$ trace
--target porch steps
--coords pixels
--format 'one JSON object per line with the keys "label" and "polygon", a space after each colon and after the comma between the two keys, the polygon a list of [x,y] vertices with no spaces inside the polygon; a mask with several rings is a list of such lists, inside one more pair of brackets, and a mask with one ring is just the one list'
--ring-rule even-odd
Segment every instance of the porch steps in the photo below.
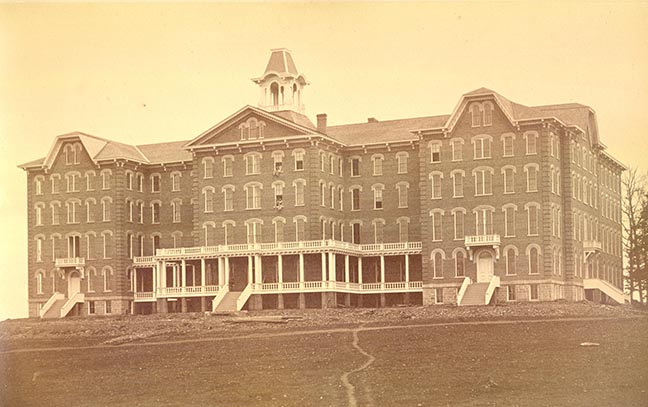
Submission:
{"label": "porch steps", "polygon": [[61,317],[60,313],[62,308],[67,301],[69,299],[65,298],[64,299],[56,300],[43,316],[42,318],[45,319],[50,319],[59,318]]}
{"label": "porch steps", "polygon": [[463,298],[461,302],[461,306],[468,306],[485,305],[485,295],[490,283],[474,283],[469,285],[468,285],[465,293]]}
{"label": "porch steps", "polygon": [[237,300],[243,292],[241,291],[230,291],[225,294],[222,300],[217,306],[214,312],[237,312]]}

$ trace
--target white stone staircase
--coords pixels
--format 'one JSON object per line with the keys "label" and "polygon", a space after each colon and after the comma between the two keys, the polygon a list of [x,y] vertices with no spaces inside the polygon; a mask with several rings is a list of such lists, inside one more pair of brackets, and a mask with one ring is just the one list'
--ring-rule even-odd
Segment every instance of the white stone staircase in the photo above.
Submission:
{"label": "white stone staircase", "polygon": [[473,283],[467,277],[464,281],[460,290],[460,294],[457,299],[458,301],[458,306],[473,306],[486,305],[490,304],[496,288],[500,286],[500,278],[494,275],[489,282]]}
{"label": "white stone staircase", "polygon": [[214,312],[237,312],[237,301],[240,296],[242,292],[240,291],[227,291],[219,302],[213,309]]}
{"label": "white stone staircase", "polygon": [[629,296],[620,289],[605,280],[592,278],[590,279],[584,279],[583,284],[585,289],[595,289],[599,290],[605,294],[610,298],[616,302],[620,304],[624,304],[625,302],[629,302]]}

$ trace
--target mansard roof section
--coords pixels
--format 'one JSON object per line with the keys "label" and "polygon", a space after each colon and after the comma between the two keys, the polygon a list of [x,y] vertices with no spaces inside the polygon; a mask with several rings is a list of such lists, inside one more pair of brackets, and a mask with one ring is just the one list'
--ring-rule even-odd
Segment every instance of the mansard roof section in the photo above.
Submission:
{"label": "mansard roof section", "polygon": [[290,49],[284,48],[271,49],[271,54],[263,74],[261,77],[251,79],[258,83],[271,76],[277,76],[281,78],[298,78],[303,83],[308,83],[304,75],[300,74],[292,57]]}
{"label": "mansard roof section", "polygon": [[411,133],[412,129],[440,127],[447,122],[448,115],[432,116],[413,118],[379,121],[381,120],[371,119],[368,122],[333,126],[327,127],[327,134],[332,137],[339,140],[348,145],[363,145],[393,142],[410,142],[417,141],[419,137]]}
{"label": "mansard roof section", "polygon": [[304,115],[298,115],[299,117],[288,116],[281,114],[271,113],[259,108],[247,105],[190,141],[184,144],[183,148],[191,150],[197,148],[208,146],[237,143],[242,141],[238,135],[240,125],[251,118],[255,118],[258,121],[263,121],[266,127],[274,129],[264,136],[262,140],[282,139],[290,137],[309,135],[325,136],[315,130],[311,122]]}

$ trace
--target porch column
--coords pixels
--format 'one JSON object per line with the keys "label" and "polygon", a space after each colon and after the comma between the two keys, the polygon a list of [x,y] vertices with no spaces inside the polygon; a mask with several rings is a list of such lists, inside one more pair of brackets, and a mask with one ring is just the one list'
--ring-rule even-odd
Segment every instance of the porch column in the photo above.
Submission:
{"label": "porch column", "polygon": [[280,290],[282,288],[283,278],[283,261],[282,256],[280,253],[277,257],[277,274],[278,286]]}
{"label": "porch column", "polygon": [[218,264],[218,285],[220,286],[224,286],[225,284],[225,273],[224,258],[220,257],[217,258]]}
{"label": "porch column", "polygon": [[186,291],[185,290],[186,284],[186,261],[184,258],[181,263],[181,278],[182,292]]}
{"label": "porch column", "polygon": [[300,252],[299,257],[299,277],[300,287],[303,288],[304,286],[305,279],[304,270],[304,254]]}
{"label": "porch column", "polygon": [[410,280],[409,269],[409,256],[407,253],[405,256],[405,282],[407,283],[406,286],[408,285]]}
{"label": "porch column", "polygon": [[225,272],[224,281],[224,285],[229,285],[230,281],[230,266],[229,257],[225,257],[224,259],[223,257],[224,267],[224,274]]}
{"label": "porch column", "polygon": [[323,252],[322,254],[321,252],[321,271],[322,281],[327,281],[328,279],[326,278],[327,274],[326,259],[327,254]]}
{"label": "porch column", "polygon": [[163,288],[167,287],[166,272],[166,261],[163,260],[161,263],[160,278],[161,276],[160,283],[160,287]]}
{"label": "porch column", "polygon": [[348,288],[348,286],[350,281],[349,270],[349,255],[345,255],[344,261],[345,261],[344,265],[345,267],[344,272],[345,270],[345,282]]}
{"label": "porch column", "polygon": [[335,282],[336,280],[336,257],[335,253],[329,253],[329,281]]}
{"label": "porch column", "polygon": [[157,264],[153,266],[152,271],[152,285],[154,294],[155,296],[157,292],[157,288],[159,279],[159,274],[158,276],[159,270],[159,263],[155,263]]}
{"label": "porch column", "polygon": [[206,263],[205,265],[206,261],[204,258],[201,258],[201,265],[200,263],[201,271],[201,286],[206,286]]}
{"label": "porch column", "polygon": [[133,268],[132,279],[133,279],[132,290],[134,293],[137,292],[137,268]]}
{"label": "porch column", "polygon": [[380,258],[380,280],[381,286],[384,285],[385,281],[385,260],[384,255],[381,255]]}
{"label": "porch column", "polygon": [[358,282],[361,286],[363,284],[363,280],[362,265],[362,257],[358,257]]}
{"label": "porch column", "polygon": [[262,265],[261,256],[259,255],[255,255],[254,258],[254,262],[255,282],[258,284],[262,284],[263,280],[262,271]]}
{"label": "porch column", "polygon": [[253,261],[252,256],[247,256],[248,260],[248,284],[252,284],[254,276],[253,275]]}

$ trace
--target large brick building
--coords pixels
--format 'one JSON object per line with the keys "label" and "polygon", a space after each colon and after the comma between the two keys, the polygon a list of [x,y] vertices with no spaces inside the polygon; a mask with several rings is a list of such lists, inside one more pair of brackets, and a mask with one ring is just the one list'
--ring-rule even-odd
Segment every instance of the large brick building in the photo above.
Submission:
{"label": "large brick building", "polygon": [[28,269],[30,316],[54,317],[72,315],[301,307],[382,306],[398,303],[449,304],[485,304],[495,301],[572,300],[623,301],[622,283],[620,163],[609,155],[599,137],[594,110],[579,103],[526,107],[484,88],[464,94],[449,115],[327,126],[327,115],[317,115],[316,125],[304,114],[303,93],[308,82],[298,71],[288,49],[273,50],[263,76],[253,80],[261,90],[258,107],[246,106],[190,141],[130,146],[78,132],[57,136],[46,157],[20,166],[27,172],[29,249]]}

